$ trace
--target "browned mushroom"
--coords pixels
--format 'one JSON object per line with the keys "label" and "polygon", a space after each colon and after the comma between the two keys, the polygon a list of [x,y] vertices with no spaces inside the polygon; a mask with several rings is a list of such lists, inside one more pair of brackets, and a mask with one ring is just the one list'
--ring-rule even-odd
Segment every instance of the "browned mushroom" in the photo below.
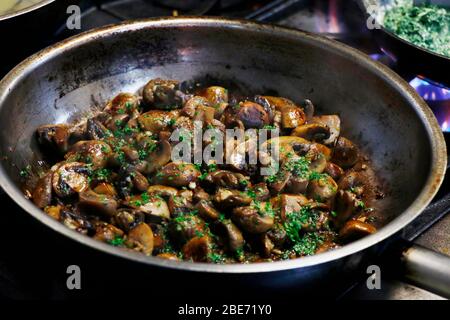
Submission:
{"label": "browned mushroom", "polygon": [[50,204],[52,200],[52,174],[51,172],[44,175],[44,176],[39,179],[33,191],[32,195],[32,199],[36,206],[40,208],[44,208]]}
{"label": "browned mushroom", "polygon": [[291,133],[291,135],[301,137],[307,140],[312,141],[317,141],[321,142],[328,139],[330,136],[330,129],[326,126],[321,124],[313,123],[309,123],[294,128],[294,129]]}
{"label": "browned mushroom", "polygon": [[207,221],[214,221],[218,219],[219,219],[220,213],[214,207],[211,202],[210,202],[206,200],[200,200],[195,206],[195,207],[198,211],[198,213],[201,217]]}
{"label": "browned mushroom", "polygon": [[267,232],[274,224],[274,220],[272,216],[262,214],[253,206],[242,207],[234,208],[232,215],[232,220],[244,230],[249,233],[256,234]]}
{"label": "browned mushroom", "polygon": [[348,242],[349,241],[353,241],[363,237],[367,235],[372,234],[376,232],[376,228],[373,226],[367,223],[357,220],[351,220],[346,222],[339,232],[339,237],[344,240]]}
{"label": "browned mushroom", "polygon": [[188,190],[180,190],[182,191],[178,191],[176,195],[172,196],[169,197],[168,204],[169,209],[172,217],[176,217],[182,215],[190,213],[194,208],[193,204],[192,203],[192,191]]}
{"label": "browned mushroom", "polygon": [[130,118],[130,115],[128,114],[117,114],[119,115],[115,115],[108,119],[105,123],[106,128],[112,131],[113,132],[117,130],[119,130],[125,127]]}
{"label": "browned mushroom", "polygon": [[204,181],[218,187],[226,187],[236,189],[240,187],[246,186],[249,182],[249,178],[240,173],[238,173],[226,170],[218,170],[208,173],[204,180]]}
{"label": "browned mushroom", "polygon": [[194,119],[198,114],[201,108],[206,107],[210,107],[211,105],[209,101],[205,98],[200,96],[194,96],[191,98],[186,102],[181,110],[181,115],[189,117],[189,118]]}
{"label": "browned mushroom", "polygon": [[143,90],[143,99],[146,104],[152,107],[159,109],[170,109],[179,108],[183,101],[181,94],[178,90],[178,81],[172,80],[165,80],[158,78],[149,81],[145,86]]}
{"label": "browned mushroom", "polygon": [[153,233],[151,228],[145,223],[140,223],[135,227],[128,232],[127,245],[131,246],[147,255],[151,255],[153,251],[154,244]]}
{"label": "browned mushroom", "polygon": [[137,171],[133,171],[130,176],[131,176],[131,180],[133,185],[136,190],[142,192],[147,191],[147,190],[149,187],[149,183],[146,177],[139,172]]}
{"label": "browned mushroom", "polygon": [[300,211],[302,207],[308,204],[309,200],[304,196],[300,194],[283,194],[278,197],[272,198],[271,201],[274,206],[276,206],[275,203],[278,203],[280,210],[280,216],[282,221],[285,221],[290,213]]}
{"label": "browned mushroom", "polygon": [[335,211],[337,215],[333,220],[336,226],[340,227],[350,218],[361,209],[360,201],[355,194],[347,190],[339,190],[336,196],[335,201]]}
{"label": "browned mushroom", "polygon": [[140,101],[138,97],[132,94],[128,93],[121,93],[107,103],[106,107],[105,107],[104,111],[113,115],[123,114],[126,113],[131,115],[136,113],[140,103]]}
{"label": "browned mushroom", "polygon": [[158,134],[160,139],[158,149],[150,153],[146,159],[146,165],[142,168],[143,173],[148,174],[154,173],[157,169],[158,170],[165,165],[171,160],[171,155],[172,149],[169,141],[170,133],[163,131]]}
{"label": "browned mushroom", "polygon": [[344,169],[352,167],[359,159],[359,151],[357,147],[348,139],[341,136],[339,137],[333,150],[332,161]]}
{"label": "browned mushroom", "polygon": [[191,259],[195,262],[207,262],[209,256],[211,252],[211,239],[207,236],[200,237],[195,237],[191,239],[183,246],[182,250],[184,258],[189,260]]}
{"label": "browned mushroom", "polygon": [[236,252],[244,247],[244,238],[239,228],[232,222],[228,219],[224,219],[224,220],[216,222],[216,227],[219,234],[224,240],[227,249],[232,252]]}
{"label": "browned mushroom", "polygon": [[109,243],[116,239],[118,237],[123,237],[124,233],[123,231],[113,225],[106,223],[98,223],[95,227],[95,234],[93,237],[94,239]]}
{"label": "browned mushroom", "polygon": [[122,208],[117,211],[117,212],[112,218],[113,223],[119,227],[127,232],[134,228],[136,226],[140,223],[145,222],[145,217],[144,213],[138,210],[131,209],[127,208]]}
{"label": "browned mushroom", "polygon": [[99,120],[95,119],[89,119],[87,120],[86,129],[86,134],[88,139],[93,140],[99,140],[104,138],[110,135],[109,131]]}
{"label": "browned mushroom", "polygon": [[228,104],[228,92],[225,88],[217,86],[212,86],[198,92],[199,95],[205,97],[210,103],[215,110],[215,119],[219,119],[224,111]]}
{"label": "browned mushroom", "polygon": [[45,148],[56,151],[62,153],[67,152],[68,148],[68,143],[70,135],[69,129],[70,129],[68,125],[62,124],[56,125],[44,125],[39,127],[36,131],[38,143]]}
{"label": "browned mushroom", "polygon": [[322,115],[318,116],[314,116],[310,122],[313,124],[317,124],[323,126],[324,126],[329,129],[329,134],[328,138],[324,139],[323,143],[327,145],[334,145],[340,134],[340,130],[341,124],[340,117],[336,115]]}
{"label": "browned mushroom", "polygon": [[170,187],[163,185],[152,185],[147,189],[147,193],[150,195],[157,195],[168,199],[171,196],[175,196],[178,194],[178,190],[176,188]]}
{"label": "browned mushroom", "polygon": [[113,197],[102,194],[98,194],[93,191],[89,190],[85,191],[79,193],[79,203],[80,207],[87,212],[92,214],[96,214],[103,215],[111,217],[116,213],[118,204],[116,200]]}
{"label": "browned mushroom", "polygon": [[280,114],[281,118],[280,120],[282,128],[287,129],[292,129],[297,127],[305,123],[306,117],[302,109],[298,107],[290,100],[285,98],[268,96],[262,97],[271,105],[272,109],[278,111]]}
{"label": "browned mushroom", "polygon": [[188,163],[176,162],[170,162],[161,169],[154,177],[154,181],[159,184],[162,184],[178,188],[192,186],[195,188],[195,184],[201,174],[199,170],[193,165]]}
{"label": "browned mushroom", "polygon": [[200,217],[193,215],[185,215],[187,216],[182,216],[172,219],[169,223],[169,233],[172,239],[177,243],[182,245],[191,239],[195,237],[200,237],[204,235],[205,231],[205,223]]}
{"label": "browned mushroom", "polygon": [[112,184],[105,182],[101,182],[96,185],[96,187],[92,190],[98,194],[102,194],[105,195],[112,197],[116,197],[117,196],[117,192],[115,188]]}
{"label": "browned mushroom", "polygon": [[340,179],[343,175],[344,174],[344,170],[342,168],[335,164],[331,162],[327,162],[324,172],[325,173],[329,175],[336,181]]}
{"label": "browned mushroom", "polygon": [[112,149],[106,142],[94,140],[89,140],[85,141],[80,141],[73,145],[70,150],[65,156],[66,159],[70,161],[73,160],[87,163],[91,164],[94,169],[103,167],[107,164],[109,157],[112,153]]}
{"label": "browned mushroom", "polygon": [[156,196],[151,196],[147,193],[143,193],[143,194],[130,197],[130,199],[124,203],[127,206],[142,212],[145,213],[147,220],[158,223],[165,219],[170,219],[170,211],[166,201],[160,197]]}
{"label": "browned mushroom", "polygon": [[155,134],[159,133],[161,131],[167,131],[171,126],[171,124],[175,122],[178,116],[178,111],[169,111],[151,110],[147,112],[140,115],[137,120],[142,129],[146,131],[149,131]]}
{"label": "browned mushroom", "polygon": [[309,182],[307,192],[307,196],[311,199],[315,199],[313,200],[321,202],[331,204],[331,202],[334,198],[338,190],[338,186],[336,182],[329,175],[323,174],[313,175],[314,178]]}
{"label": "browned mushroom", "polygon": [[53,189],[56,195],[60,197],[65,197],[73,195],[77,193],[82,192],[88,189],[89,185],[88,176],[89,171],[84,163],[76,162],[71,162],[67,163],[63,163],[56,168],[52,175],[52,183]]}
{"label": "browned mushroom", "polygon": [[216,202],[219,206],[227,208],[229,207],[233,207],[249,205],[252,201],[252,198],[245,192],[240,191],[236,190],[221,188],[219,188],[213,198],[214,202]]}
{"label": "browned mushroom", "polygon": [[245,101],[238,104],[240,105],[237,107],[236,116],[244,125],[247,128],[261,128],[265,125],[269,124],[269,117],[267,113],[262,106],[254,102],[249,101]]}

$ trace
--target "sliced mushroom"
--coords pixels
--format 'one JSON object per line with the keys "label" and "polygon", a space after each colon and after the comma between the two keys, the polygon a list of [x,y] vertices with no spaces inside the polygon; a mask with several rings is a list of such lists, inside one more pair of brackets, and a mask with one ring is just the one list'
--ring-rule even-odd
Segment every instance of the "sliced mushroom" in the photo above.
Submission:
{"label": "sliced mushroom", "polygon": [[316,124],[327,127],[329,130],[329,137],[323,140],[323,143],[327,145],[334,145],[340,134],[341,126],[341,124],[340,117],[336,115],[322,115],[320,116],[314,116],[311,120],[311,124]]}
{"label": "sliced mushroom", "polygon": [[324,172],[325,173],[329,175],[335,180],[337,181],[338,180],[343,176],[344,172],[344,171],[342,168],[335,164],[331,162],[327,162]]}
{"label": "sliced mushroom", "polygon": [[205,190],[198,186],[194,189],[194,193],[193,198],[194,202],[198,202],[202,200],[208,201],[212,198],[211,197]]}
{"label": "sliced mushroom", "polygon": [[309,99],[305,99],[303,103],[303,109],[305,113],[306,118],[309,122],[313,117],[315,112],[315,108],[313,104]]}
{"label": "sliced mushroom", "polygon": [[297,212],[301,210],[301,208],[309,203],[309,200],[304,196],[300,194],[283,194],[276,198],[271,200],[272,204],[273,203],[275,199],[278,199],[275,201],[279,201],[280,211],[280,216],[282,221],[285,221],[287,217],[290,213]]}
{"label": "sliced mushroom", "polygon": [[60,211],[61,219],[61,220],[65,226],[72,230],[74,230],[80,233],[85,234],[90,234],[94,232],[95,232],[95,228],[93,224],[83,215],[79,213],[64,209]]}
{"label": "sliced mushroom", "polygon": [[118,237],[123,237],[124,233],[121,229],[118,228],[113,225],[106,223],[98,223],[95,228],[95,235],[92,237],[97,240],[110,243]]}
{"label": "sliced mushroom", "polygon": [[310,141],[317,141],[321,142],[329,138],[330,136],[330,129],[326,126],[321,124],[313,123],[309,123],[294,128],[294,129],[291,133],[292,136],[298,136]]}
{"label": "sliced mushroom", "polygon": [[139,224],[143,222],[145,222],[145,217],[144,213],[138,210],[130,209],[126,208],[122,208],[117,211],[117,212],[112,218],[112,222],[119,227],[127,232],[129,231]]}
{"label": "sliced mushroom", "polygon": [[109,132],[107,128],[99,121],[95,119],[92,118],[87,120],[86,130],[87,136],[88,139],[93,140],[99,140],[109,136]]}
{"label": "sliced mushroom", "polygon": [[67,125],[63,124],[59,124],[57,125],[44,125],[39,127],[36,131],[38,143],[43,147],[47,149],[56,151],[60,153],[65,153],[68,149],[68,143],[70,135],[69,129],[70,129]]}
{"label": "sliced mushroom", "polygon": [[156,78],[149,81],[145,86],[143,90],[143,99],[146,104],[152,107],[159,109],[172,109],[179,108],[182,104],[183,101],[182,96],[178,90],[178,86],[179,82],[174,80],[164,80],[160,78]]}
{"label": "sliced mushroom", "polygon": [[41,178],[38,181],[33,191],[32,195],[32,199],[35,205],[42,209],[43,208],[50,205],[50,204],[52,200],[52,173],[50,172],[45,175]]}
{"label": "sliced mushroom", "polygon": [[89,185],[88,176],[89,171],[84,163],[76,162],[69,162],[58,166],[56,170],[52,173],[52,183],[53,189],[55,193],[58,197],[65,197],[73,195],[77,193],[82,192],[88,189]]}
{"label": "sliced mushroom", "polygon": [[169,111],[151,110],[147,112],[140,115],[137,120],[141,128],[146,131],[149,131],[155,134],[161,131],[166,131],[170,129],[172,123],[176,123],[175,122],[178,116],[178,111]]}
{"label": "sliced mushroom", "polygon": [[191,259],[195,262],[207,262],[211,251],[211,242],[210,238],[206,236],[200,237],[195,237],[191,239],[183,246],[182,250],[184,258],[189,260]]}
{"label": "sliced mushroom", "polygon": [[249,205],[252,201],[252,199],[247,193],[236,190],[232,190],[223,188],[219,188],[213,198],[214,202],[216,202],[219,206],[227,208],[230,207],[235,207]]}
{"label": "sliced mushroom", "polygon": [[205,107],[209,107],[211,106],[209,102],[206,98],[199,96],[195,96],[191,98],[184,104],[184,105],[181,111],[181,115],[186,116],[192,119],[194,119],[201,108]]}
{"label": "sliced mushroom", "polygon": [[375,233],[377,231],[375,227],[367,223],[357,220],[351,220],[346,222],[339,232],[339,237],[347,242],[356,240],[365,236],[371,234]]}
{"label": "sliced mushroom", "polygon": [[155,172],[168,163],[171,159],[171,146],[169,141],[170,133],[162,131],[164,132],[160,132],[159,137],[160,139],[158,149],[149,154],[146,160],[146,164],[142,171],[146,174],[150,174]]}
{"label": "sliced mushroom", "polygon": [[177,196],[178,192],[178,191],[176,188],[170,187],[163,185],[152,185],[147,189],[147,193],[151,195],[157,195],[168,199],[171,196]]}
{"label": "sliced mushroom", "polygon": [[131,245],[131,246],[147,255],[151,255],[153,251],[154,244],[153,233],[151,228],[145,223],[140,223],[135,227],[128,232],[127,245]]}
{"label": "sliced mushroom", "polygon": [[204,180],[204,181],[209,183],[214,186],[221,187],[225,187],[235,189],[237,189],[246,185],[246,182],[249,183],[249,178],[240,173],[238,173],[226,170],[219,170],[208,173]]}
{"label": "sliced mushroom", "polygon": [[322,202],[330,204],[334,198],[338,190],[338,186],[336,182],[330,176],[326,175],[319,175],[317,178],[313,179],[309,182],[307,191],[307,195],[310,199],[314,199],[316,201]]}
{"label": "sliced mushroom", "polygon": [[344,169],[352,167],[359,159],[359,150],[350,140],[343,137],[339,137],[333,150],[332,161]]}
{"label": "sliced mushroom", "polygon": [[238,109],[235,116],[244,124],[245,128],[261,128],[265,125],[269,124],[269,117],[267,113],[262,106],[254,102],[249,101],[245,101],[240,103]]}
{"label": "sliced mushroom", "polygon": [[216,227],[218,232],[224,240],[227,249],[232,252],[236,252],[244,247],[244,238],[239,228],[229,219],[225,219],[216,223]]}
{"label": "sliced mushroom", "polygon": [[145,193],[143,194],[147,196],[139,195],[132,196],[129,200],[125,202],[125,205],[142,212],[146,215],[146,221],[158,223],[165,219],[166,220],[170,219],[170,211],[166,201],[159,197],[151,196]]}
{"label": "sliced mushroom", "polygon": [[117,196],[117,192],[115,188],[112,184],[105,182],[99,182],[93,190],[95,193],[100,194],[106,195],[111,197],[115,197]]}
{"label": "sliced mushroom", "polygon": [[169,197],[168,206],[171,213],[171,216],[174,217],[190,213],[194,208],[193,204],[192,203],[192,191],[188,190],[184,190],[177,192],[177,195]]}
{"label": "sliced mushroom", "polygon": [[136,190],[142,192],[147,191],[147,190],[149,187],[149,183],[146,177],[139,172],[137,171],[133,171],[131,174],[131,180],[133,185]]}
{"label": "sliced mushroom", "polygon": [[123,129],[129,120],[130,119],[130,115],[126,114],[119,114],[114,116],[113,116],[110,118],[105,122],[105,126],[110,130],[114,132],[114,131]]}
{"label": "sliced mushroom", "polygon": [[80,141],[73,145],[70,150],[65,156],[66,159],[70,161],[71,160],[79,161],[91,164],[94,169],[103,167],[107,164],[109,157],[112,153],[112,149],[106,142],[93,140],[89,140],[85,141]]}
{"label": "sliced mushroom", "polygon": [[274,224],[274,220],[272,216],[266,215],[261,215],[255,207],[251,206],[242,207],[234,208],[232,215],[232,220],[244,230],[252,234],[257,234],[267,232]]}
{"label": "sliced mushroom", "polygon": [[157,184],[162,184],[178,188],[185,187],[189,186],[191,183],[195,183],[198,179],[201,174],[199,170],[193,165],[188,163],[176,162],[171,162],[166,165],[155,175],[154,180]]}
{"label": "sliced mushroom", "polygon": [[211,86],[199,92],[198,94],[206,98],[214,108],[215,110],[215,118],[218,119],[220,118],[228,104],[229,97],[228,96],[228,92],[225,88],[217,86]]}
{"label": "sliced mushroom", "polygon": [[302,109],[296,106],[295,103],[290,100],[285,98],[268,96],[262,97],[268,102],[272,109],[278,111],[281,117],[280,121],[282,128],[287,129],[292,129],[297,127],[305,123],[306,117]]}
{"label": "sliced mushroom", "polygon": [[172,219],[169,223],[169,233],[172,239],[178,244],[182,245],[194,237],[203,236],[205,227],[205,223],[200,217],[193,215],[186,215]]}
{"label": "sliced mushroom", "polygon": [[228,95],[228,90],[222,87],[218,86],[211,86],[204,89],[197,93],[204,97],[212,104],[214,104],[227,103],[229,98]]}
{"label": "sliced mushroom", "polygon": [[334,223],[337,227],[341,227],[348,220],[361,209],[359,204],[360,202],[355,194],[349,191],[345,190],[339,190],[336,196],[335,201],[335,211],[337,215],[334,219]]}
{"label": "sliced mushroom", "polygon": [[268,188],[266,183],[262,182],[257,184],[256,184],[250,188],[251,191],[253,195],[254,200],[259,201],[265,201],[269,199],[270,197],[270,192]]}
{"label": "sliced mushroom", "polygon": [[105,107],[104,111],[113,115],[124,114],[126,113],[131,115],[136,113],[140,104],[139,98],[133,94],[127,93],[121,93],[107,103],[106,107]]}
{"label": "sliced mushroom", "polygon": [[116,213],[118,204],[116,200],[113,197],[102,194],[98,194],[93,191],[89,190],[85,191],[79,193],[79,204],[81,208],[88,212],[92,214],[96,214],[103,215],[111,217]]}
{"label": "sliced mushroom", "polygon": [[198,213],[201,217],[207,221],[215,221],[219,219],[220,213],[214,207],[211,202],[210,202],[206,200],[200,200],[195,206],[195,207],[198,211]]}

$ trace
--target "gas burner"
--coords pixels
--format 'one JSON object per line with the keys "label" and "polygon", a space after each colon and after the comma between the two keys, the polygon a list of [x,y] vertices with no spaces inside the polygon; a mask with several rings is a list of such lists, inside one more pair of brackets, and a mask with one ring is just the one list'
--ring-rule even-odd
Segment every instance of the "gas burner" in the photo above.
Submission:
{"label": "gas burner", "polygon": [[411,86],[415,89],[430,107],[433,111],[441,127],[444,132],[450,132],[450,89],[444,87],[438,84],[436,84],[419,76],[415,78],[409,82]]}

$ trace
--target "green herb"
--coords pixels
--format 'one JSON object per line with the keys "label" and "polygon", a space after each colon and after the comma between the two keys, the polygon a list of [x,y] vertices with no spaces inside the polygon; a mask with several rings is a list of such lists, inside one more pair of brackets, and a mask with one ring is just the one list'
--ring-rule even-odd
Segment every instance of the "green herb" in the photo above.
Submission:
{"label": "green herb", "polygon": [[210,253],[209,255],[208,253],[208,258],[211,262],[216,263],[224,263],[225,261],[225,259],[223,255],[216,253]]}
{"label": "green herb", "polygon": [[397,1],[397,5],[386,11],[383,23],[386,28],[397,35],[401,38],[416,45],[440,54],[450,57],[450,11],[444,8],[426,4],[418,6],[413,6],[411,1]]}
{"label": "green herb", "polygon": [[114,246],[119,246],[123,245],[123,244],[125,240],[124,238],[118,236],[117,235],[114,239],[109,241],[110,244]]}
{"label": "green herb", "polygon": [[31,165],[27,165],[25,168],[20,171],[20,176],[24,178],[26,178],[30,176],[31,172]]}
{"label": "green herb", "polygon": [[298,211],[292,212],[286,214],[287,219],[284,223],[284,228],[288,237],[294,243],[301,241],[300,232],[304,226],[309,225],[316,225],[319,218],[319,216],[313,209],[312,211],[310,206],[304,206]]}

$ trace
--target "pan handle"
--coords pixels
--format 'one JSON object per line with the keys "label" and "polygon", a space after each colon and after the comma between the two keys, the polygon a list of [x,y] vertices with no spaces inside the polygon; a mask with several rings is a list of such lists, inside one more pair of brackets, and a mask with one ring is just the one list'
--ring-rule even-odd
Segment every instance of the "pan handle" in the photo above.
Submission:
{"label": "pan handle", "polygon": [[401,257],[402,265],[402,271],[405,278],[417,286],[443,296],[450,299],[450,257],[426,248],[416,244],[415,244],[403,250]]}

